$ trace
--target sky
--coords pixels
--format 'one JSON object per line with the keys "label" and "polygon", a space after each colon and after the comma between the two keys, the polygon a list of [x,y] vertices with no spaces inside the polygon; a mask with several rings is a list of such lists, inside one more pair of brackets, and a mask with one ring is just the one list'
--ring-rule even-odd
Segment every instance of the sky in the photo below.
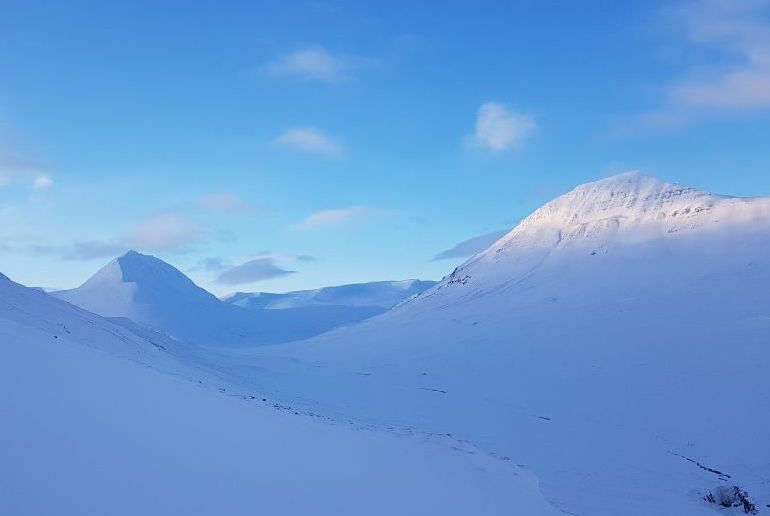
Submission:
{"label": "sky", "polygon": [[283,291],[355,282],[407,278],[438,279],[504,234],[540,205],[579,184],[630,170],[724,194],[748,196],[770,195],[770,2],[764,0],[672,2],[449,1],[445,2],[271,1],[0,1],[0,271],[25,285],[58,288],[76,287],[112,258],[131,248],[163,258],[217,296],[236,291]]}

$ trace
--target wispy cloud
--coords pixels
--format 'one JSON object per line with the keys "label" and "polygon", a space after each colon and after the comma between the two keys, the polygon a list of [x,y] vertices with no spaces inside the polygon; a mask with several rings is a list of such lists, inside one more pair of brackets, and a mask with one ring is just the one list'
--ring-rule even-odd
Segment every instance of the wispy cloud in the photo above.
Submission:
{"label": "wispy cloud", "polygon": [[309,46],[280,56],[274,61],[263,66],[260,70],[265,74],[276,77],[287,77],[304,80],[310,80],[331,83],[338,83],[349,79],[350,64],[347,59],[333,55],[320,46]]}
{"label": "wispy cloud", "polygon": [[39,175],[34,179],[33,184],[33,188],[37,190],[45,189],[50,188],[54,185],[54,182],[50,175],[44,174],[43,175]]}
{"label": "wispy cloud", "polygon": [[713,65],[705,66],[701,63],[685,66],[680,77],[663,86],[664,95],[659,107],[631,118],[632,128],[667,129],[685,126],[705,116],[722,114],[749,113],[770,109],[770,20],[770,3],[766,0],[700,0],[681,4],[664,10],[661,15],[664,19],[672,21],[684,43],[702,50],[711,51],[718,56]]}
{"label": "wispy cloud", "polygon": [[205,196],[198,200],[197,205],[204,210],[217,212],[239,214],[251,214],[257,211],[254,206],[244,201],[236,195],[230,192],[223,192],[219,193],[213,193]]}
{"label": "wispy cloud", "polygon": [[225,270],[230,266],[225,262],[225,260],[219,257],[208,257],[198,261],[193,267],[189,269],[191,273],[192,272],[202,271],[211,272],[219,272]]}
{"label": "wispy cloud", "polygon": [[70,246],[62,247],[60,252],[65,259],[88,260],[100,258],[117,256],[130,249],[148,252],[163,253],[183,253],[192,250],[194,245],[210,238],[217,238],[222,239],[227,235],[219,235],[204,224],[197,220],[178,213],[162,213],[143,220],[124,231],[114,238],[103,240],[85,240],[77,241]]}
{"label": "wispy cloud", "polygon": [[274,258],[270,257],[259,257],[221,272],[214,282],[229,285],[235,285],[251,283],[288,275],[296,273],[296,271],[285,269],[277,265]]}
{"label": "wispy cloud", "polygon": [[443,251],[437,254],[433,257],[432,261],[468,257],[476,254],[486,249],[509,232],[505,230],[503,231],[496,231],[473,237],[464,241],[460,242],[451,248]]}
{"label": "wispy cloud", "polygon": [[343,152],[343,145],[334,138],[311,126],[301,126],[290,129],[275,139],[274,144],[294,150],[326,157],[339,157]]}
{"label": "wispy cloud", "polygon": [[128,250],[127,246],[118,242],[79,241],[74,243],[71,249],[66,250],[63,256],[67,259],[88,260],[103,258],[110,258],[121,255]]}
{"label": "wispy cloud", "polygon": [[474,133],[466,137],[466,142],[471,146],[487,148],[493,151],[517,150],[532,134],[536,127],[535,116],[514,110],[499,102],[488,102],[481,105],[478,111],[476,124]]}
{"label": "wispy cloud", "polygon": [[334,226],[361,218],[369,214],[373,211],[371,207],[367,206],[354,206],[352,207],[325,210],[314,213],[294,224],[293,228],[302,230],[306,230]]}
{"label": "wispy cloud", "polygon": [[41,189],[53,186],[53,180],[47,167],[39,162],[24,155],[10,151],[4,148],[0,148],[0,187],[22,180],[31,181],[33,189]]}
{"label": "wispy cloud", "polygon": [[202,239],[206,233],[206,227],[198,221],[180,214],[171,213],[157,215],[141,222],[128,230],[120,240],[130,247],[153,252],[180,252],[184,250],[190,245]]}

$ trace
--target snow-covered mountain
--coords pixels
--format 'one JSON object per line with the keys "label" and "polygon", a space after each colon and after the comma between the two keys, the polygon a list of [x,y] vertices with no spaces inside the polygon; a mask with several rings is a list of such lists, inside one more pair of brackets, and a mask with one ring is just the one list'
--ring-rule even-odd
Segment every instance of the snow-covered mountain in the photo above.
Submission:
{"label": "snow-covered mountain", "polygon": [[503,516],[513,504],[532,515],[554,516],[558,513],[544,501],[531,474],[443,436],[395,434],[324,421],[263,399],[259,393],[241,390],[174,359],[171,352],[182,355],[190,349],[145,329],[138,333],[38,291],[18,285],[0,276],[0,514],[33,516],[54,514],[87,516],[252,514],[421,515],[433,512],[461,516],[477,512]]}
{"label": "snow-covered mountain", "polygon": [[382,281],[326,287],[310,290],[305,290],[282,293],[269,293],[265,292],[249,293],[238,292],[225,297],[225,301],[241,306],[252,308],[281,309],[314,306],[376,307],[385,310],[412,296],[420,293],[436,284],[435,281],[412,280]]}
{"label": "snow-covered mountain", "polygon": [[200,287],[174,267],[155,257],[129,251],[121,257],[114,259],[78,288],[51,293],[55,296],[104,317],[122,317],[165,333],[185,342],[207,346],[226,347],[249,346],[282,342],[310,337],[332,328],[327,321],[330,316],[327,312],[302,308],[283,310],[248,310],[234,304],[224,302]]}
{"label": "snow-covered mountain", "polygon": [[[525,279],[530,273],[541,270],[553,260],[566,256],[577,266],[597,261],[613,249],[646,248],[650,246],[657,250],[690,242],[707,243],[708,238],[718,238],[732,230],[745,231],[765,230],[770,218],[770,202],[767,198],[749,199],[717,195],[673,183],[663,182],[636,172],[630,172],[580,186],[538,209],[492,246],[459,267],[432,292],[442,298],[458,296],[464,298],[472,291],[500,288],[504,284]],[[637,270],[626,270],[627,280],[636,282]],[[697,266],[703,260],[695,260],[692,265]],[[709,267],[720,264],[708,263]],[[460,289],[451,287],[463,285]]]}
{"label": "snow-covered mountain", "polygon": [[588,516],[709,515],[722,495],[745,490],[758,511],[769,505],[770,407],[770,260],[770,198],[740,198],[717,195],[631,173],[583,185],[541,207],[491,247],[466,262],[432,288],[377,317],[306,341],[232,356],[223,363],[236,382],[260,381],[248,375],[256,367],[271,371],[269,384],[276,395],[380,424],[400,425],[453,435],[533,469],[547,498],[566,513]]}

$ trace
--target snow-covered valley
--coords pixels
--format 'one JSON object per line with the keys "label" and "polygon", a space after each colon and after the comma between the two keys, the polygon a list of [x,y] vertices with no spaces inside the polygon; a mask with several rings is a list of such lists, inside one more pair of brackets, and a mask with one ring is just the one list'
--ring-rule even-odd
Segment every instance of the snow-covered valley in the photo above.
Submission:
{"label": "snow-covered valley", "polygon": [[150,341],[108,321],[0,277],[0,417],[0,513],[11,515],[77,514],[81,515],[258,514],[473,514],[508,514],[513,505],[533,514],[559,514],[539,495],[536,478],[525,469],[512,467],[467,444],[424,433],[389,432],[343,420],[333,421],[291,411],[170,356],[184,357],[185,351],[161,336]]}
{"label": "snow-covered valley", "polygon": [[[270,332],[250,310],[210,299],[178,277],[173,284],[190,287],[172,299],[202,298],[194,310],[157,301],[172,298],[168,290],[153,296],[153,307],[141,302],[135,291],[151,292],[153,281],[130,279],[107,267],[93,288],[81,287],[79,305],[109,316],[133,319],[108,320],[3,279],[1,309],[3,417],[1,477],[11,494],[2,498],[10,513],[46,514],[45,499],[31,496],[32,482],[45,470],[52,499],[79,513],[104,513],[105,503],[125,502],[113,512],[197,513],[350,514],[575,514],[580,516],[741,514],[751,509],[767,514],[770,501],[770,388],[768,335],[770,330],[770,198],[744,199],[714,195],[632,173],[581,186],[543,206],[500,240],[446,276],[441,282],[376,317],[308,339],[246,346],[241,338],[218,337],[208,312],[223,310],[257,332]],[[734,486],[747,493],[749,504],[724,509],[714,501]],[[190,332],[206,339],[185,339],[184,323],[193,314]],[[88,306],[88,292],[99,292],[93,307]],[[290,331],[302,325],[297,312]]]}

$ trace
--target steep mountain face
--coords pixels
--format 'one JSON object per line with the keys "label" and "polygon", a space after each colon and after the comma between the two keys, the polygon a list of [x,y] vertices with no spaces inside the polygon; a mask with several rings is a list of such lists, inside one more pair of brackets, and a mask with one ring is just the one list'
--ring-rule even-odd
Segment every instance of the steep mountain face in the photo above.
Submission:
{"label": "steep mountain face", "polygon": [[409,426],[466,439],[488,451],[533,468],[548,499],[565,512],[587,516],[713,514],[708,498],[738,485],[758,508],[769,504],[770,417],[764,409],[770,402],[770,346],[770,198],[747,199],[716,195],[632,173],[580,186],[540,208],[502,239],[461,266],[435,286],[378,317],[302,342],[232,357],[225,367],[243,383],[258,381],[245,374],[256,366],[276,372],[264,384],[278,395],[377,423]]}
{"label": "steep mountain face", "polygon": [[264,310],[251,311],[220,300],[195,284],[177,269],[157,258],[130,251],[108,264],[78,288],[51,293],[56,297],[105,317],[122,317],[165,333],[187,343],[219,347],[250,346],[290,341],[309,337],[331,328],[317,322],[316,314],[301,310],[272,311]]}
{"label": "steep mountain face", "polygon": [[530,472],[516,469],[467,447],[462,454],[454,451],[448,438],[397,435],[336,424],[274,408],[273,402],[263,403],[257,393],[241,390],[176,360],[169,351],[183,355],[189,348],[142,328],[140,334],[34,289],[23,287],[0,275],[0,486],[0,515],[76,514],[81,516],[199,514],[252,515],[256,513],[291,515],[324,514],[440,514],[463,516],[478,510],[484,514],[503,515],[514,505],[531,515],[554,516],[558,513],[543,499]]}

